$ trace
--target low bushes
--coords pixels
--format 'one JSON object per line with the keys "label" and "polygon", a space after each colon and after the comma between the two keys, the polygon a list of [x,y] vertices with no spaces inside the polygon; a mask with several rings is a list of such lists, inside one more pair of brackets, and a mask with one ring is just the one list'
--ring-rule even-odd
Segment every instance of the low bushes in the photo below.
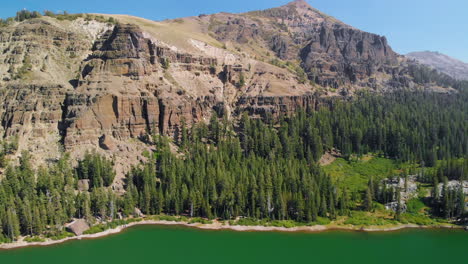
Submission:
{"label": "low bushes", "polygon": [[358,226],[378,226],[392,224],[397,223],[393,220],[387,219],[373,215],[367,212],[355,211],[353,211],[348,219],[345,220],[344,224],[346,224]]}

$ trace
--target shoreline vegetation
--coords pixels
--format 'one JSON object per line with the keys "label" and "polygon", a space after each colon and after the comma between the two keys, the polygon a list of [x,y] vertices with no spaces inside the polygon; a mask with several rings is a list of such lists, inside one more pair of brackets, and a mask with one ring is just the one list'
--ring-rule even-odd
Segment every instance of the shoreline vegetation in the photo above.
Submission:
{"label": "shoreline vegetation", "polygon": [[[372,225],[368,226],[362,225],[342,225],[335,223],[298,226],[287,227],[283,226],[261,225],[248,225],[230,224],[230,221],[207,220],[198,218],[184,218],[160,216],[153,216],[142,218],[134,218],[126,220],[122,220],[94,226],[82,235],[76,236],[68,236],[60,239],[54,240],[50,238],[41,238],[36,241],[27,237],[21,237],[15,242],[0,244],[0,251],[34,246],[47,246],[59,244],[73,240],[91,239],[100,238],[119,233],[131,227],[142,225],[180,226],[207,230],[228,230],[240,232],[298,232],[313,233],[331,231],[346,231],[369,232],[386,232],[397,231],[405,229],[463,229],[463,226],[444,223],[428,225],[406,224]],[[115,226],[116,222],[119,225]]]}
{"label": "shoreline vegetation", "polygon": [[[237,120],[230,120],[214,111],[208,123],[200,122],[188,128],[184,124],[180,130],[180,138],[175,139],[150,131],[141,139],[152,148],[142,152],[143,159],[132,167],[122,181],[116,181],[115,160],[109,159],[94,151],[86,153],[76,164],[68,152],[46,167],[35,168],[33,158],[25,149],[18,158],[18,163],[8,164],[9,157],[18,151],[15,137],[4,139],[0,156],[5,162],[0,184],[0,242],[7,243],[18,241],[19,246],[31,243],[51,243],[83,234],[92,235],[142,220],[166,221],[214,229],[233,229],[279,231],[316,231],[334,229],[371,230],[382,231],[407,227],[411,224],[430,227],[453,224],[464,225],[468,224],[467,197],[468,177],[467,138],[459,135],[466,135],[465,104],[468,94],[457,97],[443,98],[404,93],[378,97],[363,93],[350,102],[331,99],[318,109],[303,109],[289,117],[258,119],[251,119],[246,111]],[[326,152],[335,154],[336,160],[327,166],[320,166],[319,160]],[[63,231],[66,224],[74,233]],[[226,227],[235,225],[248,227]],[[135,220],[146,215],[145,219]],[[213,222],[206,219],[219,219]]]}

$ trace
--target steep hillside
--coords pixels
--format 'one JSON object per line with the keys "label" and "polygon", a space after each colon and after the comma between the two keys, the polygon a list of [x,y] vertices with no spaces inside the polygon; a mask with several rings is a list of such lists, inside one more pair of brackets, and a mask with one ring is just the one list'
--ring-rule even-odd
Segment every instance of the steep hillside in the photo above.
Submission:
{"label": "steep hillside", "polygon": [[78,75],[81,62],[88,57],[91,48],[96,39],[97,35],[108,29],[108,25],[94,21],[76,20],[72,22],[62,21],[45,17],[40,19],[29,20],[6,27],[0,29],[0,81],[0,94],[2,101],[0,110],[2,123],[1,130],[4,137],[19,136],[20,150],[28,150],[41,156],[44,160],[55,159],[59,155],[62,126],[62,119],[65,99],[68,93],[73,91],[73,87],[70,82]]}
{"label": "steep hillside", "polygon": [[61,18],[43,17],[14,22],[0,28],[0,109],[1,131],[5,139],[19,137],[19,151],[26,150],[33,154],[37,165],[56,160],[65,149],[74,157],[83,155],[86,150],[96,149],[108,156],[113,156],[121,176],[134,164],[146,158],[140,155],[147,147],[148,135],[158,133],[179,138],[182,128],[198,122],[207,122],[214,110],[221,116],[234,119],[244,111],[253,116],[291,114],[299,108],[315,108],[319,97],[352,95],[355,91],[363,89],[379,92],[389,92],[397,90],[423,90],[443,92],[454,92],[452,88],[434,81],[420,82],[413,79],[408,60],[393,51],[384,37],[358,30],[320,12],[303,1],[295,1],[282,7],[240,14],[223,13],[158,22],[124,15],[107,16],[83,15]]}
{"label": "steep hillside", "polygon": [[425,51],[423,52],[413,52],[406,55],[406,57],[413,59],[421,63],[429,66],[456,79],[463,80],[468,80],[468,64],[461,61],[438,52]]}
{"label": "steep hillside", "polygon": [[468,157],[468,82],[455,79],[394,52],[384,37],[361,31],[324,14],[302,1],[295,1],[282,7],[239,14],[220,13],[158,22],[124,15],[77,14],[19,11],[14,19],[0,20],[0,153],[0,243],[35,241],[49,242],[71,236],[67,229],[79,235],[85,232],[90,234],[143,219],[208,223],[214,219],[218,225],[269,225],[289,227],[327,224],[358,229],[416,224],[420,226],[462,225],[467,223]]}

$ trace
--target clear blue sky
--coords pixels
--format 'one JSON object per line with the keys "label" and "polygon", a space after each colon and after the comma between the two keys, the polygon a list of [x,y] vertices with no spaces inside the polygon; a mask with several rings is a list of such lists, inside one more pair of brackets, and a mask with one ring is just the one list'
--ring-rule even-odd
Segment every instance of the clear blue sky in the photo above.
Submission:
{"label": "clear blue sky", "polygon": [[[468,0],[307,0],[312,6],[357,28],[367,31],[387,36],[390,43],[397,52],[404,54],[408,52],[425,50],[438,51],[462,60],[468,63]],[[0,17],[5,18],[14,15],[17,10],[23,9],[43,11],[44,9],[55,11],[65,10],[71,13],[86,13],[128,14],[156,20],[197,15],[203,13],[209,14],[222,11],[234,13],[268,8],[283,5],[289,0],[236,0],[230,1],[220,0],[70,0],[1,0]]]}

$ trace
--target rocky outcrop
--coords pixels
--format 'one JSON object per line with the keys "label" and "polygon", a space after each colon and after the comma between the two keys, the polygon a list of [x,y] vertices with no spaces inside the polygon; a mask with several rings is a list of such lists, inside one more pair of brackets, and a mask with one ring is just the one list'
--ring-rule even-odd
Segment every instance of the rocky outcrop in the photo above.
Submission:
{"label": "rocky outcrop", "polygon": [[[0,112],[1,130],[3,138],[18,137],[19,145],[19,152],[25,150],[37,157],[36,165],[40,165],[45,161],[55,161],[61,154],[61,133],[64,128],[62,121],[66,95],[73,90],[70,82],[75,76],[81,61],[86,57],[93,43],[93,38],[86,33],[86,27],[82,21],[80,25],[84,28],[68,28],[54,19],[43,18],[29,20],[6,27],[0,29]],[[95,24],[96,30],[101,26],[105,29],[105,25]]]}
{"label": "rocky outcrop", "polygon": [[[447,184],[446,188],[453,191],[458,190],[461,188],[462,188],[463,193],[466,195],[468,195],[468,181],[462,181],[462,182],[454,180],[450,180],[452,181],[448,181]],[[438,187],[439,191],[439,193],[442,193],[444,188],[444,184],[443,183],[439,183]]]}
{"label": "rocky outcrop", "polygon": [[82,179],[77,181],[77,187],[78,191],[82,192],[86,192],[89,191],[90,181],[89,179]]}
{"label": "rocky outcrop", "polygon": [[240,97],[236,104],[236,114],[240,115],[242,113],[247,112],[251,116],[255,116],[263,118],[270,117],[277,118],[281,115],[289,115],[293,114],[299,110],[315,111],[319,105],[319,99],[318,95],[308,94],[301,96],[260,96],[250,97],[246,96]]}
{"label": "rocky outcrop", "polygon": [[[344,87],[369,88],[384,90],[391,79],[395,85],[392,75],[394,68],[398,68],[400,56],[394,52],[388,44],[385,37],[361,31],[322,13],[312,7],[304,1],[294,1],[282,7],[236,15],[232,14],[227,15],[223,14],[213,15],[212,22],[210,26],[219,40],[226,42],[236,42],[245,45],[245,38],[250,39],[262,46],[267,47],[279,58],[283,60],[299,60],[309,79],[320,86],[340,89]],[[407,87],[403,83],[400,88]]]}
{"label": "rocky outcrop", "polygon": [[3,127],[5,128],[4,133],[5,137],[12,136],[19,134],[23,135],[26,133],[31,133],[36,137],[42,137],[51,132],[58,127],[62,119],[62,104],[65,98],[66,90],[62,85],[9,85],[1,93],[1,99],[4,103],[0,113]]}
{"label": "rocky outcrop", "polygon": [[[67,148],[84,143],[98,144],[99,138],[104,138],[108,141],[142,137],[151,133],[157,133],[174,135],[184,121],[188,125],[200,121],[209,114],[212,108],[216,103],[213,96],[201,96],[197,98],[193,98],[187,95],[182,87],[177,87],[177,83],[173,83],[168,74],[168,68],[177,66],[179,71],[190,71],[195,69],[209,73],[209,67],[216,64],[216,59],[200,57],[175,52],[166,47],[158,46],[149,39],[144,37],[141,29],[133,25],[118,25],[113,30],[106,33],[96,43],[93,48],[93,52],[82,66],[82,72],[78,87],[72,92],[68,94],[65,103],[66,107],[65,118],[66,133],[64,143]],[[101,139],[101,146],[109,149],[109,144],[103,143]]]}
{"label": "rocky outcrop", "polygon": [[19,151],[27,150],[41,156],[45,160],[54,160],[59,157],[60,147],[60,133],[63,110],[63,103],[68,89],[59,84],[51,85],[34,85],[12,84],[0,89],[0,98],[1,102],[0,115],[1,125],[3,137],[7,138],[17,136],[19,140]]}
{"label": "rocky outcrop", "polygon": [[304,68],[311,78],[317,83],[323,86],[328,86],[336,88],[355,83],[373,76],[378,72],[387,74],[391,73],[392,67],[398,66],[398,55],[388,46],[386,38],[354,29],[346,26],[337,25],[323,24],[317,34],[312,35],[308,44],[301,50],[300,57]]}
{"label": "rocky outcrop", "polygon": [[69,80],[73,78],[77,71],[77,67],[85,54],[89,51],[92,40],[81,32],[76,32],[65,29],[55,22],[43,19],[33,19],[19,24],[15,27],[7,27],[0,30],[0,80],[5,82],[12,81],[21,81],[21,83],[37,83],[42,81],[48,83],[52,80],[56,83],[62,83],[68,85]]}
{"label": "rocky outcrop", "polygon": [[[210,98],[201,98],[196,101],[183,104],[179,104],[170,98],[160,98],[153,96],[128,96],[108,95],[96,97],[80,101],[80,98],[74,98],[72,93],[67,99],[67,104],[71,107],[78,108],[79,114],[72,110],[67,110],[67,126],[65,140],[65,146],[70,147],[84,143],[96,144],[101,136],[105,137],[109,140],[109,136],[121,140],[131,138],[138,138],[151,133],[158,133],[172,135],[178,130],[183,122],[189,125],[202,120],[205,115],[209,113],[214,103]],[[108,148],[108,144],[104,144]]]}

